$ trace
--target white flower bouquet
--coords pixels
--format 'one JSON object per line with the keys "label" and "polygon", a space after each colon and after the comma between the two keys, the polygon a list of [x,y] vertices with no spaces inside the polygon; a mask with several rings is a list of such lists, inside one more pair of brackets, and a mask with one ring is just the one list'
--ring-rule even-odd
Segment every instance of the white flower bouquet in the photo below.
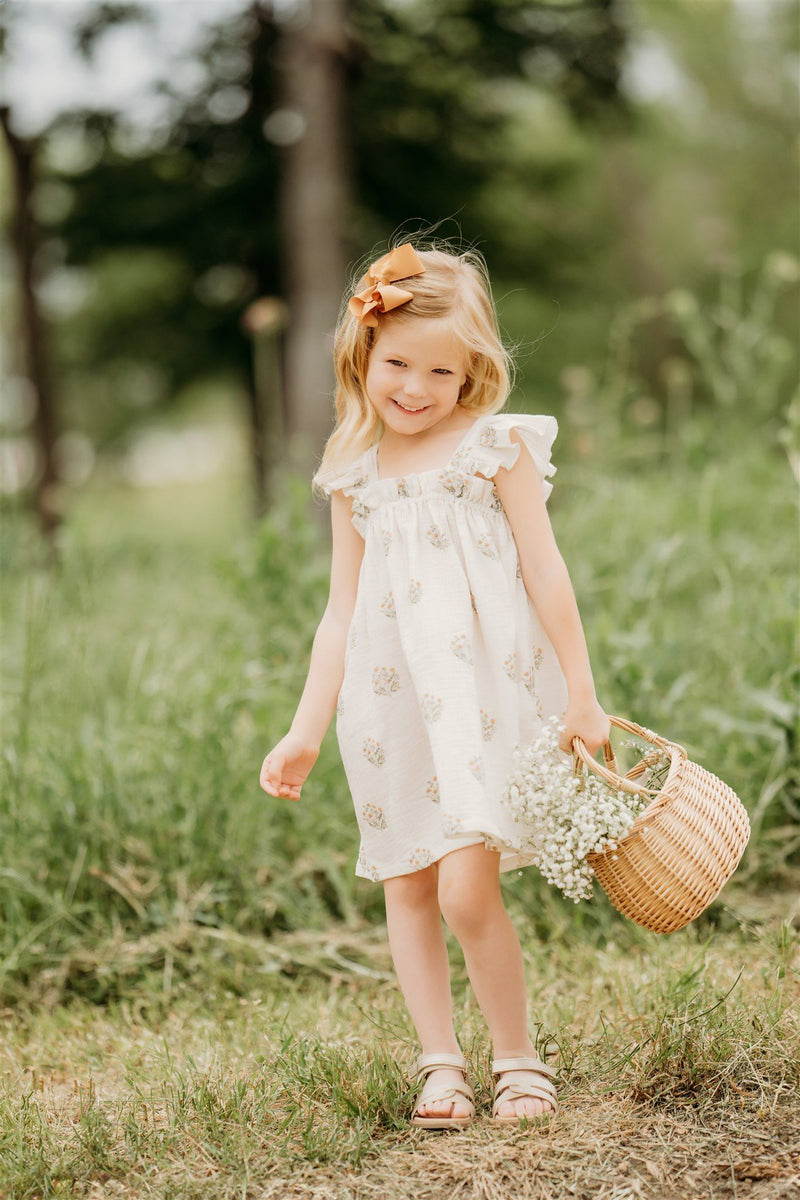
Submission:
{"label": "white flower bouquet", "polygon": [[[647,797],[612,788],[595,774],[574,771],[574,757],[559,748],[559,738],[565,727],[556,715],[544,721],[542,733],[528,746],[513,750],[514,768],[510,774],[501,800],[518,823],[527,828],[520,845],[548,881],[576,903],[591,898],[594,871],[586,861],[586,854],[614,851],[647,803]],[[637,781],[647,787],[660,787],[670,763],[669,754],[648,749],[648,774]],[[632,739],[622,744],[640,749]]]}

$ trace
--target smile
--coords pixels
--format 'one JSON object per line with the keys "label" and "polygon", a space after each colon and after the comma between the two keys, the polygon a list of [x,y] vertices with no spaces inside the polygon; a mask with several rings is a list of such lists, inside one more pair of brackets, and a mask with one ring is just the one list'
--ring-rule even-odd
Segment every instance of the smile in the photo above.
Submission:
{"label": "smile", "polygon": [[417,408],[411,408],[404,405],[397,401],[392,398],[392,402],[396,404],[403,411],[413,413],[417,413],[422,411],[429,406],[424,406]]}

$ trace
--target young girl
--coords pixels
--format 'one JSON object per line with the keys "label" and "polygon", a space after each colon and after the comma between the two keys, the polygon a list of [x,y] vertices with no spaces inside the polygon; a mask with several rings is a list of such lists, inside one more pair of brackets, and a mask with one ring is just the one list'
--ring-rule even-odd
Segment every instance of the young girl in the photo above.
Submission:
{"label": "young girl", "polygon": [[474,1096],[453,1025],[448,957],[441,916],[457,938],[493,1043],[494,1119],[515,1122],[557,1110],[553,1071],[539,1059],[528,1034],[522,949],[502,900],[498,874],[530,863],[520,848],[523,831],[500,802],[515,744],[526,745],[539,733],[543,717],[558,713],[566,727],[560,745],[567,754],[577,734],[593,755],[609,737],[610,723],[596,697],[584,635],[570,577],[555,542],[545,503],[552,489],[550,451],[558,429],[554,416],[500,412],[508,394],[510,362],[502,344],[485,266],[479,254],[419,249],[406,242],[372,264],[344,305],[335,336],[336,423],[314,480],[332,500],[332,564],[329,601],[314,639],[307,681],[290,731],[265,757],[259,783],[269,795],[298,799],[335,709],[338,741],[362,839],[355,874],[383,883],[391,954],[422,1049],[415,1068],[424,1085],[411,1120],[435,1129],[467,1124],[474,1116]]}

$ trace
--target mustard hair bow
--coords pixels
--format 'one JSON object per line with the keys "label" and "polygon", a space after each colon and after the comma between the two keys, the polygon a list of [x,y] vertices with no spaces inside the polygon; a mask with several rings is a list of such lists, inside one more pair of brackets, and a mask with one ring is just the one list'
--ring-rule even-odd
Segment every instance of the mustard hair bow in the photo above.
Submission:
{"label": "mustard hair bow", "polygon": [[413,293],[391,285],[397,281],[423,273],[424,269],[411,243],[405,243],[374,262],[359,283],[359,291],[349,300],[349,311],[363,324],[375,328],[378,324],[376,313],[389,311],[413,299]]}

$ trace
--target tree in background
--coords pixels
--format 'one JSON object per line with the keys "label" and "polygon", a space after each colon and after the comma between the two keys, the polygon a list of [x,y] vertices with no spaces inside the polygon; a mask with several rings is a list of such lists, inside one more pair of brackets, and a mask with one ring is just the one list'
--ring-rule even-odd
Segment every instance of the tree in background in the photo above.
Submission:
{"label": "tree in background", "polygon": [[[499,286],[504,321],[526,338],[554,294],[570,316],[569,344],[591,360],[604,353],[611,308],[667,287],[703,285],[714,262],[734,255],[755,266],[769,248],[794,242],[794,209],[783,171],[794,128],[782,56],[798,46],[790,0],[762,4],[758,31],[732,0],[666,5],[652,0],[359,0],[326,5],[324,30],[310,5],[278,6],[259,0],[225,17],[196,49],[197,82],[190,95],[163,81],[171,115],[163,126],[133,139],[122,114],[80,108],[61,114],[43,138],[47,153],[77,137],[85,161],[70,167],[45,153],[38,208],[47,237],[45,262],[51,272],[80,272],[87,285],[85,301],[53,329],[65,426],[86,429],[100,449],[110,446],[149,409],[166,408],[198,381],[222,378],[231,392],[247,398],[257,496],[264,503],[263,424],[242,315],[257,297],[285,297],[291,305],[284,366],[286,431],[303,434],[299,456],[311,457],[327,432],[331,406],[321,394],[332,384],[327,343],[342,282],[342,263],[384,245],[387,234],[452,217],[464,239],[483,248]],[[661,365],[676,337],[660,317],[636,334],[637,373],[659,394]],[[144,6],[98,4],[75,33],[81,53],[102,53],[102,36],[116,21],[149,20]],[[557,341],[538,355],[540,386],[557,387],[564,360]],[[639,47],[637,89],[623,78],[631,40]]]}
{"label": "tree in background", "polygon": [[[95,294],[61,330],[56,349],[67,386],[69,419],[91,429],[101,448],[115,439],[147,404],[164,405],[191,382],[216,375],[234,379],[249,397],[258,496],[262,494],[257,400],[240,313],[256,296],[285,296],[291,305],[285,371],[287,433],[304,433],[305,470],[329,428],[331,385],[329,343],[346,261],[369,250],[410,215],[425,225],[455,213],[466,241],[479,240],[490,220],[493,236],[485,251],[495,267],[547,277],[547,254],[531,208],[494,217],[485,201],[488,182],[519,175],[518,189],[534,185],[534,171],[508,133],[512,115],[503,92],[510,82],[555,92],[589,125],[621,102],[617,86],[623,37],[614,0],[595,0],[555,6],[522,0],[438,0],[437,4],[363,0],[278,10],[260,0],[215,26],[197,53],[202,82],[188,99],[164,81],[174,115],[146,144],[130,148],[123,115],[84,108],[61,114],[46,133],[52,142],[77,133],[92,150],[91,160],[74,171],[50,167],[46,177],[68,191],[69,204],[47,221],[49,234],[63,247],[63,265],[89,270]],[[82,54],[101,53],[104,31],[120,21],[147,21],[147,9],[137,5],[99,5],[74,33]],[[538,193],[555,183],[542,172],[535,182]],[[565,176],[579,168],[574,162],[558,169]]]}

